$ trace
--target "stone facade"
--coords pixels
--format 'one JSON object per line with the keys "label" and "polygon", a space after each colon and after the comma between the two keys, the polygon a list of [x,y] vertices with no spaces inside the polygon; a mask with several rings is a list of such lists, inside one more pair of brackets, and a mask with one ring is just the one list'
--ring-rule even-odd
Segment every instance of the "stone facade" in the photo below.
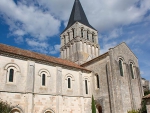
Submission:
{"label": "stone facade", "polygon": [[[72,19],[75,14],[74,20],[69,20],[69,23],[67,27],[61,35],[61,59],[39,54],[33,52],[27,51],[12,47],[0,44],[0,98],[14,106],[12,113],[91,113],[91,98],[93,94],[95,99],[97,109],[97,113],[127,113],[127,111],[140,108],[141,99],[143,95],[139,66],[138,65],[138,59],[125,43],[122,43],[115,47],[109,49],[109,51],[100,56],[100,48],[98,42],[98,33],[88,22],[85,15],[80,3],[79,0],[75,0],[72,16],[69,18]],[[79,16],[78,12],[83,14]]]}
{"label": "stone facade", "polygon": [[[89,113],[90,110],[92,89],[91,88],[92,81],[91,72],[84,72],[81,70],[77,69],[73,69],[69,67],[66,67],[62,66],[49,64],[49,65],[43,63],[39,63],[35,61],[19,59],[14,57],[10,55],[11,56],[0,56],[1,63],[0,66],[0,97],[3,101],[7,101],[9,103],[17,109],[22,113],[43,113],[47,110],[51,111],[53,113],[81,113],[85,112]],[[9,82],[7,78],[8,78],[9,68],[14,68],[14,70],[16,70],[14,74],[13,82]],[[41,74],[43,71],[46,75],[46,82],[45,86],[42,86],[42,79]],[[84,82],[86,78],[88,81],[88,94],[85,94],[85,87]],[[67,78],[70,77],[71,79],[71,88],[68,88]]]}

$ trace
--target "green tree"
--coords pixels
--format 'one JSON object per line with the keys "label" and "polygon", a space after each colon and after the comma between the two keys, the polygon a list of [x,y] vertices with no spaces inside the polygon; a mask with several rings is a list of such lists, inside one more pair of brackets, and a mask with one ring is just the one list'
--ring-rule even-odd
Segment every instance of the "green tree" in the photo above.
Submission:
{"label": "green tree", "polygon": [[2,102],[4,101],[0,100],[0,112],[3,113],[9,113],[10,112],[12,108],[7,102]]}
{"label": "green tree", "polygon": [[96,109],[95,102],[93,95],[92,96],[92,113],[96,113]]}

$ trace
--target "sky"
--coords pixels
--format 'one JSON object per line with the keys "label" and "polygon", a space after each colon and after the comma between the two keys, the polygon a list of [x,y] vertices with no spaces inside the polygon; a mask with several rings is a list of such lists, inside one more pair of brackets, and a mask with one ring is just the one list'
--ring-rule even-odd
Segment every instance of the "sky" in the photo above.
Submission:
{"label": "sky", "polygon": [[[6,44],[12,46],[18,47],[19,48],[36,52],[56,57],[60,57],[60,33],[64,30],[66,26],[73,6],[74,0],[0,0],[0,43]],[[109,50],[108,49],[117,45],[121,43],[121,42],[125,42],[138,58],[141,74],[141,76],[150,81],[150,65],[149,61],[150,57],[150,0],[80,0],[80,1],[88,19],[90,24],[98,31],[99,39],[99,43],[101,48],[100,53],[102,54]]]}

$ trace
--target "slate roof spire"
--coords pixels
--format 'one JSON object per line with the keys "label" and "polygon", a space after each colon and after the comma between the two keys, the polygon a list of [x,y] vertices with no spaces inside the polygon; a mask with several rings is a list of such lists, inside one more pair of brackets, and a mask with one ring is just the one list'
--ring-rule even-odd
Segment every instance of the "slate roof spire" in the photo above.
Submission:
{"label": "slate roof spire", "polygon": [[95,30],[89,23],[84,11],[81,4],[79,0],[75,0],[72,10],[68,24],[65,30],[64,31],[70,27],[76,22],[78,21],[79,22]]}

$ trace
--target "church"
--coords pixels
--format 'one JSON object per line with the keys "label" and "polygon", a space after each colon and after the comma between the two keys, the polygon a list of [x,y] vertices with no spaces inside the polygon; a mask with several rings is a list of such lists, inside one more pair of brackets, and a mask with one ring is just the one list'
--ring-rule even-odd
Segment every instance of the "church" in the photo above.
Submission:
{"label": "church", "polygon": [[0,99],[10,104],[13,108],[11,113],[91,113],[91,98],[93,94],[95,101],[96,105],[97,113],[127,113],[127,111],[134,109],[139,109],[143,95],[139,65],[138,64],[138,59],[135,55],[130,49],[124,42],[120,44],[115,47],[111,48],[104,54],[100,55],[100,46],[98,42],[98,31],[93,27],[89,23],[85,13],[79,0],[75,0],[70,17],[68,24],[60,36],[61,44],[60,52],[61,54],[61,58],[57,58],[18,48],[9,46],[4,44],[0,44]]}

